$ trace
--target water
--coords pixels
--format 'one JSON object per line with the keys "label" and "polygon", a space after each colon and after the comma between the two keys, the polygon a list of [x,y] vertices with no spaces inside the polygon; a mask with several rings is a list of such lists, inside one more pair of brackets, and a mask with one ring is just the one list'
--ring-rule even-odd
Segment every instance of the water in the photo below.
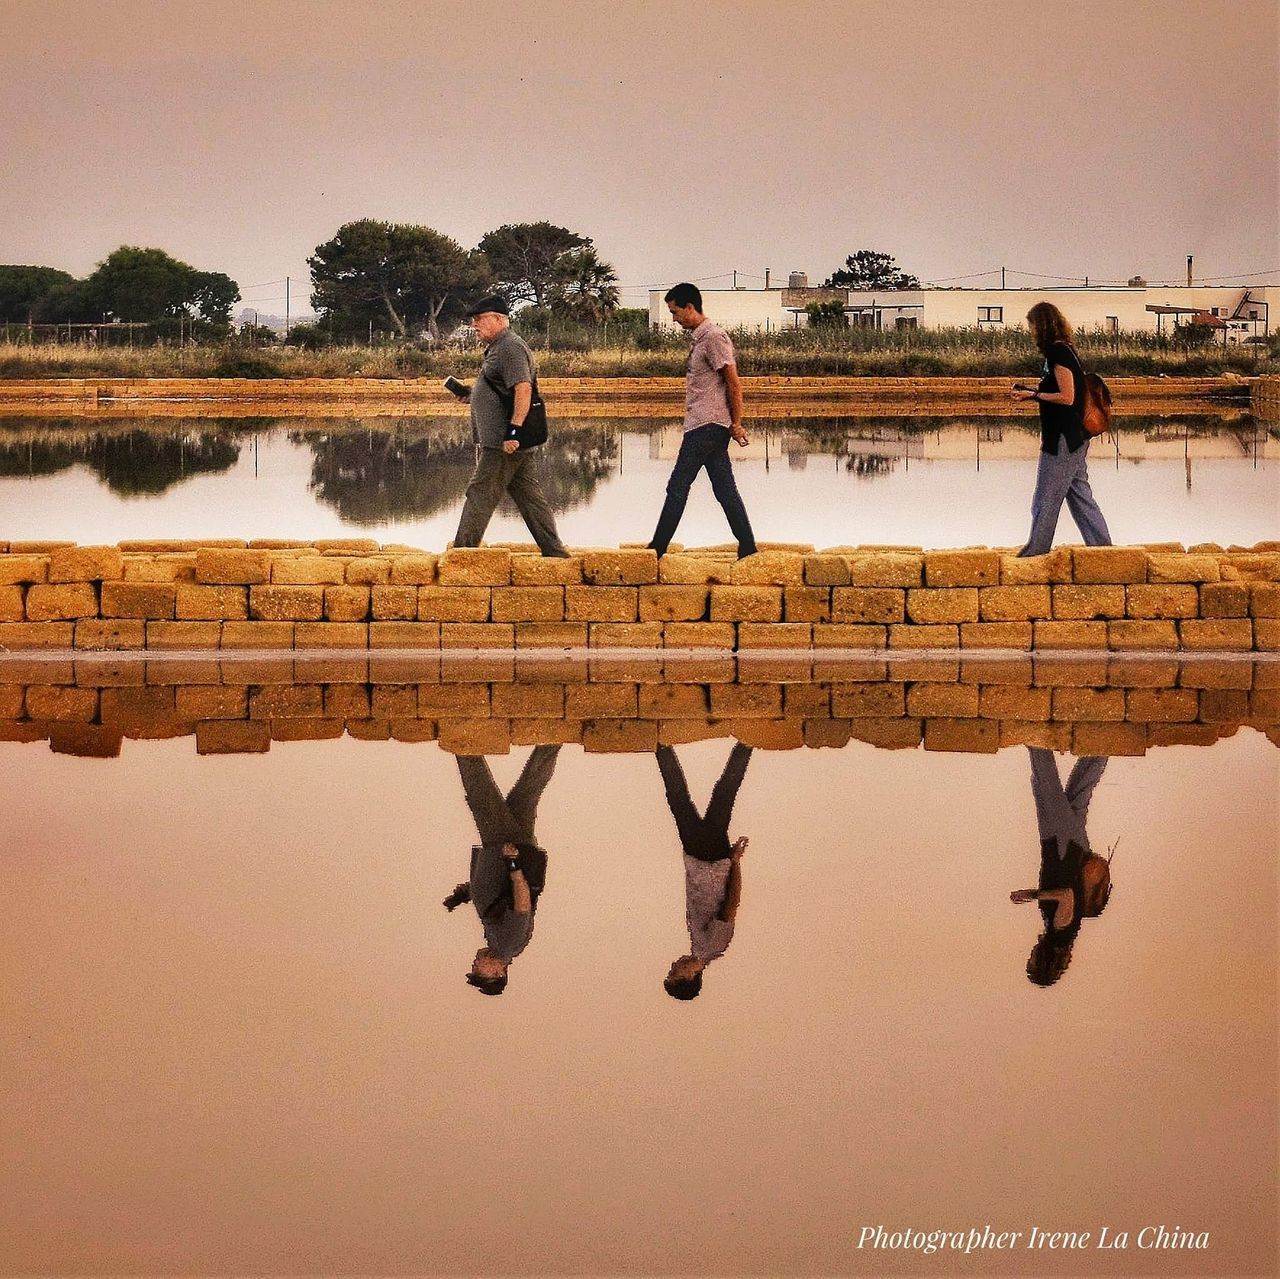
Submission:
{"label": "water", "polygon": [[[56,744],[0,742],[0,798],[7,816],[0,888],[6,1050],[0,1064],[0,1254],[13,1272],[168,1273],[1271,1274],[1276,1259],[1277,850],[1280,816],[1272,662],[1081,662],[829,664],[826,689],[947,686],[974,680],[1043,689],[1122,688],[1129,721],[1090,726],[1060,698],[1064,719],[998,721],[998,753],[939,752],[929,719],[831,719],[814,678],[759,661],[724,670],[546,663],[524,675],[568,698],[594,680],[755,690],[784,678],[782,704],[805,725],[841,725],[856,738],[838,749],[753,750],[726,831],[749,837],[734,935],[692,1002],[669,999],[662,978],[690,945],[680,839],[653,750],[555,749],[533,830],[548,860],[533,933],[500,998],[486,998],[462,980],[484,935],[473,907],[440,904],[468,873],[479,824],[463,793],[463,771],[488,768],[505,794],[533,752],[522,745],[466,763],[431,740],[286,740],[334,711],[333,688],[361,690],[384,715],[413,713],[388,691],[454,682],[485,690],[491,718],[520,673],[495,662],[371,673],[334,662],[147,662],[112,657],[93,662],[5,662],[0,681],[49,713],[34,689],[100,687],[95,717],[126,735],[116,759],[64,755],[98,725],[42,723]],[[1041,846],[1027,739],[1078,745],[1101,729],[1139,731],[1145,753],[1107,759],[1087,809],[1086,840],[1112,863],[1113,895],[1100,916],[1083,919],[1065,972],[1048,988],[1027,980],[1028,957],[1044,926],[1038,908],[1009,898],[1040,881]],[[699,812],[725,769],[734,733],[750,742],[779,722],[738,705],[737,721],[673,717],[650,724],[674,749]],[[197,755],[184,689],[240,690],[244,709],[273,739],[268,754]],[[861,1228],[968,1229],[1022,1230],[1023,1248],[964,1257],[858,1250]],[[1030,1229],[1131,1232],[1128,1251],[1033,1255],[1024,1247]],[[1200,723],[1143,721],[1150,684],[1197,695]],[[1210,1234],[1209,1252],[1139,1251],[1136,1232],[1161,1225]],[[390,719],[386,732],[458,740],[468,721]],[[927,749],[877,749],[888,723],[914,724]],[[547,719],[502,719],[510,740],[554,737]],[[1064,753],[1052,758],[1064,783],[1077,761]]]}
{"label": "water", "polygon": [[[379,539],[438,549],[452,537],[474,456],[463,426],[438,420],[373,418],[270,421],[140,419],[126,422],[11,420],[0,427],[0,502],[9,539],[70,538],[90,544],[164,535],[311,537],[376,533]],[[752,446],[734,453],[737,479],[760,538],[817,544],[896,543],[932,546],[1020,545],[1025,536],[1039,435],[1007,418],[952,419],[852,418],[751,423]],[[1103,439],[1092,444],[1091,481],[1118,542],[1241,543],[1273,538],[1280,523],[1280,441],[1239,415],[1128,419],[1115,444]],[[545,459],[547,488],[565,540],[572,545],[610,545],[650,537],[681,435],[675,423],[647,420],[579,419],[561,422]],[[678,535],[688,545],[724,542],[728,529],[704,479],[698,481]],[[504,508],[489,527],[490,540],[528,540],[515,510]],[[1065,515],[1060,540],[1077,537]]]}

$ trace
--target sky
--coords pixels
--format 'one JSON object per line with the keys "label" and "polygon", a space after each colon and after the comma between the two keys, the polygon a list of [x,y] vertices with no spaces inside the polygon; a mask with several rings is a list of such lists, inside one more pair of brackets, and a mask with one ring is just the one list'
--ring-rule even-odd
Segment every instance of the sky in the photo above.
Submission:
{"label": "sky", "polygon": [[202,269],[225,271],[240,283],[245,305],[283,314],[286,275],[294,315],[309,308],[308,255],[344,222],[364,217],[428,224],[468,247],[502,223],[548,219],[588,235],[617,270],[629,305],[681,278],[754,287],[798,269],[818,283],[859,247],[887,252],[924,281],[991,286],[1005,265],[1010,284],[1184,278],[1188,253],[1202,282],[1280,283],[1280,28],[1275,0],[813,0],[809,3],[639,0],[610,8],[574,0],[507,0],[500,6],[414,0],[191,3],[185,0],[0,0],[0,81],[7,87],[0,127],[0,262],[44,264],[82,275],[122,242],[160,247]]}

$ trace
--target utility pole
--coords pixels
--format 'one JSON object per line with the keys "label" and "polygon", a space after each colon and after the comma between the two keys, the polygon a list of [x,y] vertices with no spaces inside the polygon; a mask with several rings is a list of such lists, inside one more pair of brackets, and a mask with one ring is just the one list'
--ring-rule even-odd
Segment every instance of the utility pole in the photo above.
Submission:
{"label": "utility pole", "polygon": [[738,286],[737,283],[737,273],[736,268],[733,272],[733,289],[736,290]]}
{"label": "utility pole", "polygon": [[286,276],[285,285],[286,283],[285,308],[286,312],[285,319],[285,339],[287,340],[289,334],[290,322],[290,277]]}
{"label": "utility pole", "polygon": [[1006,289],[1006,269],[1003,265],[1001,268],[1001,289],[1002,291]]}
{"label": "utility pole", "polygon": [[766,266],[764,280],[765,278],[765,288],[767,291],[770,287],[770,281],[771,273],[770,268]]}

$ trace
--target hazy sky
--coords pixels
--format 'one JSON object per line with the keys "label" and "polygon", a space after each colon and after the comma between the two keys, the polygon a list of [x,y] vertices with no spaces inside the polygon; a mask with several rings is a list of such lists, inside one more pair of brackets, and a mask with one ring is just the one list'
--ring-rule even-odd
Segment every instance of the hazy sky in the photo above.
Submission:
{"label": "hazy sky", "polygon": [[468,246],[503,221],[550,219],[591,235],[638,305],[645,287],[739,270],[748,285],[801,269],[818,281],[860,246],[886,250],[923,279],[937,281],[996,268],[1098,279],[1179,279],[1192,252],[1198,278],[1280,275],[1280,62],[1276,0],[853,0],[797,3],[643,0],[614,8],[568,0],[475,5],[406,0],[191,3],[187,0],[0,0],[0,77],[7,101],[0,123],[0,261],[48,264],[82,275],[119,243],[149,244],[240,281],[246,304],[283,311],[283,277],[292,276],[294,313],[308,307],[307,255],[343,222],[364,216],[429,224]]}

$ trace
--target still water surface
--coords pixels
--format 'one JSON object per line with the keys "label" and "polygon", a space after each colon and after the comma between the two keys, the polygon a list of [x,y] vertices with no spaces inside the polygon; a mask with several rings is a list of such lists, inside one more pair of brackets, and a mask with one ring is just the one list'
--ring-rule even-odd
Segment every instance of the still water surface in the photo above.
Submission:
{"label": "still water surface", "polygon": [[[376,532],[377,538],[439,549],[452,537],[475,456],[464,424],[439,420],[370,418],[245,421],[139,419],[130,422],[15,420],[0,424],[0,507],[9,539],[69,538],[90,544],[145,537],[206,536],[315,537]],[[753,423],[751,447],[733,451],[737,479],[760,539],[816,544],[1019,545],[1025,537],[1039,436],[1032,428],[1008,418],[849,418]],[[1117,542],[1251,543],[1275,537],[1280,524],[1280,443],[1246,416],[1124,419],[1118,436],[1091,445],[1091,482]],[[650,537],[680,440],[678,424],[651,420],[562,419],[544,456],[544,482],[565,540],[572,545],[609,545]],[[698,480],[678,534],[686,545],[724,542],[728,528],[704,478]],[[513,508],[501,511],[488,530],[490,541],[528,539]],[[1078,539],[1065,514],[1059,540]]]}
{"label": "still water surface", "polygon": [[[1111,902],[1080,925],[1067,970],[1048,988],[1027,980],[1027,959],[1044,926],[1037,906],[1012,904],[1010,891],[1038,885],[1042,859],[1028,748],[981,756],[873,749],[750,753],[726,832],[749,837],[733,936],[692,1002],[669,999],[661,984],[672,960],[688,951],[686,875],[672,806],[654,755],[547,751],[534,831],[548,859],[533,932],[500,998],[486,998],[462,980],[484,935],[475,909],[441,904],[469,871],[478,825],[462,781],[487,769],[507,794],[532,752],[463,763],[431,743],[333,741],[276,744],[269,755],[197,757],[189,739],[130,742],[117,760],[70,759],[39,745],[0,744],[0,803],[6,816],[0,890],[5,1048],[0,1064],[0,1252],[6,1273],[1151,1274],[1265,1276],[1277,1263],[1277,747],[1247,727],[1209,747],[1164,747],[1102,765],[1084,823],[1093,850],[1114,853]],[[857,1250],[861,1227],[953,1229],[1001,1229],[1209,1231],[1209,1252],[985,1253],[971,1258]],[[730,757],[730,741],[704,741],[675,749],[700,813]],[[1076,761],[1053,758],[1064,784]]]}

